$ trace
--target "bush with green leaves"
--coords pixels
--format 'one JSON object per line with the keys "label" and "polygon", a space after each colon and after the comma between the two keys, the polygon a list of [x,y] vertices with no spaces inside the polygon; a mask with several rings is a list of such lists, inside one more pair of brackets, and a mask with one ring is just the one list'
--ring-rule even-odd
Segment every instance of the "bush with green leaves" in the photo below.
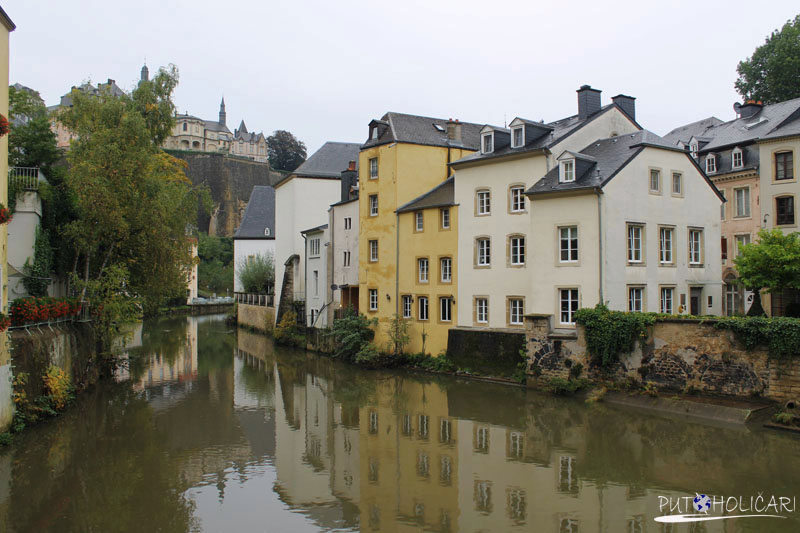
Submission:
{"label": "bush with green leaves", "polygon": [[266,294],[272,293],[275,279],[274,262],[273,254],[269,252],[241,259],[237,264],[236,269],[236,273],[244,291],[249,293]]}
{"label": "bush with green leaves", "polygon": [[602,368],[608,370],[613,368],[619,360],[619,354],[631,351],[636,341],[645,341],[648,328],[656,322],[656,315],[645,313],[630,313],[610,310],[604,304],[599,304],[593,308],[584,308],[577,311],[575,318],[577,323],[585,328],[585,334],[587,349],[594,362]]}
{"label": "bush with green leaves", "polygon": [[715,328],[731,330],[749,351],[759,346],[767,346],[769,357],[779,360],[788,360],[800,355],[800,319],[785,317],[725,317],[715,321]]}
{"label": "bush with green leaves", "polygon": [[387,326],[387,334],[389,338],[389,349],[393,354],[398,355],[403,353],[404,348],[410,340],[410,337],[408,332],[410,321],[409,319],[405,319],[395,313]]}
{"label": "bush with green leaves", "polygon": [[285,313],[274,329],[274,338],[277,344],[300,347],[305,343],[305,337],[301,327],[297,322],[297,313],[291,309]]}
{"label": "bush with green leaves", "polygon": [[334,320],[330,333],[333,337],[334,343],[334,357],[350,362],[356,362],[360,354],[362,361],[372,356],[372,352],[368,352],[366,346],[370,345],[375,333],[374,329],[378,324],[377,318],[370,319],[354,310],[352,307],[347,307],[342,318]]}

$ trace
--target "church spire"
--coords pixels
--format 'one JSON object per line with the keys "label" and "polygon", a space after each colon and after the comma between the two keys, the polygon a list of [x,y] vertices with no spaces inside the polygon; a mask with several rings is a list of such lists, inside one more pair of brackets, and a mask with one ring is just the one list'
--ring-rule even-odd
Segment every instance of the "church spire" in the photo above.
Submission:
{"label": "church spire", "polygon": [[225,107],[224,96],[223,96],[221,101],[219,115],[219,122],[222,126],[226,125],[226,114]]}
{"label": "church spire", "polygon": [[140,84],[145,81],[149,81],[149,70],[145,62],[141,70],[140,80]]}

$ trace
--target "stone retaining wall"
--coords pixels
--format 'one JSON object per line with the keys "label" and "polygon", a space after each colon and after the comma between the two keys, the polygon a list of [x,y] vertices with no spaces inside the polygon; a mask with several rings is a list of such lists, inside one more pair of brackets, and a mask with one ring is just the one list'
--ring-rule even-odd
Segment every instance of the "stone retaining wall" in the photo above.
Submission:
{"label": "stone retaining wall", "polygon": [[263,332],[272,333],[274,326],[275,309],[271,307],[243,304],[239,303],[237,306],[237,322],[239,326],[250,327]]}
{"label": "stone retaining wall", "polygon": [[[715,329],[713,322],[696,320],[663,320],[652,326],[644,344],[638,343],[630,353],[621,354],[618,365],[610,374],[610,379],[619,383],[651,383],[663,390],[686,392],[701,392],[744,397],[761,396],[780,401],[800,398],[800,359],[782,363],[769,359],[766,347],[748,350],[736,339],[732,331]],[[529,357],[530,375],[546,379],[554,377],[568,378],[572,367],[579,363],[584,369],[582,375],[596,381],[609,378],[609,374],[601,374],[600,369],[591,363],[586,347],[584,329],[579,326],[574,330],[552,330],[550,316],[530,315],[526,319],[526,340]]]}
{"label": "stone retaining wall", "polygon": [[477,328],[451,328],[448,332],[448,344],[447,355],[459,368],[477,372],[483,375],[509,377],[517,370],[517,366],[521,360],[520,352],[525,341],[525,334],[524,330],[514,331],[507,331],[489,330]]}

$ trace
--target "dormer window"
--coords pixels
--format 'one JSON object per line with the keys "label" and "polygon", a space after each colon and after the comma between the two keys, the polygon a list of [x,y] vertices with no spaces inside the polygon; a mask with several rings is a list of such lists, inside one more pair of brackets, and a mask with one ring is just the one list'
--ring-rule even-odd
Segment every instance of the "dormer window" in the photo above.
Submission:
{"label": "dormer window", "polygon": [[699,148],[698,143],[694,142],[693,141],[690,145],[690,153],[693,158],[697,158],[697,153]]}
{"label": "dormer window", "polygon": [[562,183],[575,182],[575,159],[569,159],[560,162],[560,168],[559,181]]}
{"label": "dormer window", "polygon": [[743,167],[743,153],[741,149],[737,147],[733,150],[732,155],[732,169],[738,169]]}
{"label": "dormer window", "polygon": [[512,148],[518,148],[523,146],[525,142],[524,139],[524,126],[520,126],[512,129]]}
{"label": "dormer window", "polygon": [[482,153],[489,153],[493,152],[494,142],[494,136],[493,132],[489,132],[482,135],[482,144],[481,142],[482,149]]}
{"label": "dormer window", "polygon": [[379,136],[379,132],[377,127],[373,127],[371,134],[371,139],[373,140],[377,140]]}
{"label": "dormer window", "polygon": [[716,171],[716,159],[714,154],[709,154],[706,158],[706,173],[715,173]]}

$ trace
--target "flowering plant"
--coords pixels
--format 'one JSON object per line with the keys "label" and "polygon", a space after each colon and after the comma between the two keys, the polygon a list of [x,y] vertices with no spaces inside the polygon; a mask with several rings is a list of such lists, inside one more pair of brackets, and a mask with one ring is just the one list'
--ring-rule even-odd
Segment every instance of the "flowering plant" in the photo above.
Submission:
{"label": "flowering plant", "polygon": [[9,133],[10,129],[10,125],[8,120],[4,115],[0,114],[0,137],[1,137]]}
{"label": "flowering plant", "polygon": [[9,222],[12,218],[12,212],[1,203],[0,204],[0,224],[5,224]]}
{"label": "flowering plant", "polygon": [[10,306],[10,322],[16,326],[25,324],[29,322],[43,322],[67,317],[76,316],[81,310],[80,304],[77,300],[72,298],[30,297],[16,299]]}
{"label": "flowering plant", "polygon": [[5,315],[4,313],[0,313],[0,332],[6,331],[10,325],[11,324],[11,320],[9,316]]}

